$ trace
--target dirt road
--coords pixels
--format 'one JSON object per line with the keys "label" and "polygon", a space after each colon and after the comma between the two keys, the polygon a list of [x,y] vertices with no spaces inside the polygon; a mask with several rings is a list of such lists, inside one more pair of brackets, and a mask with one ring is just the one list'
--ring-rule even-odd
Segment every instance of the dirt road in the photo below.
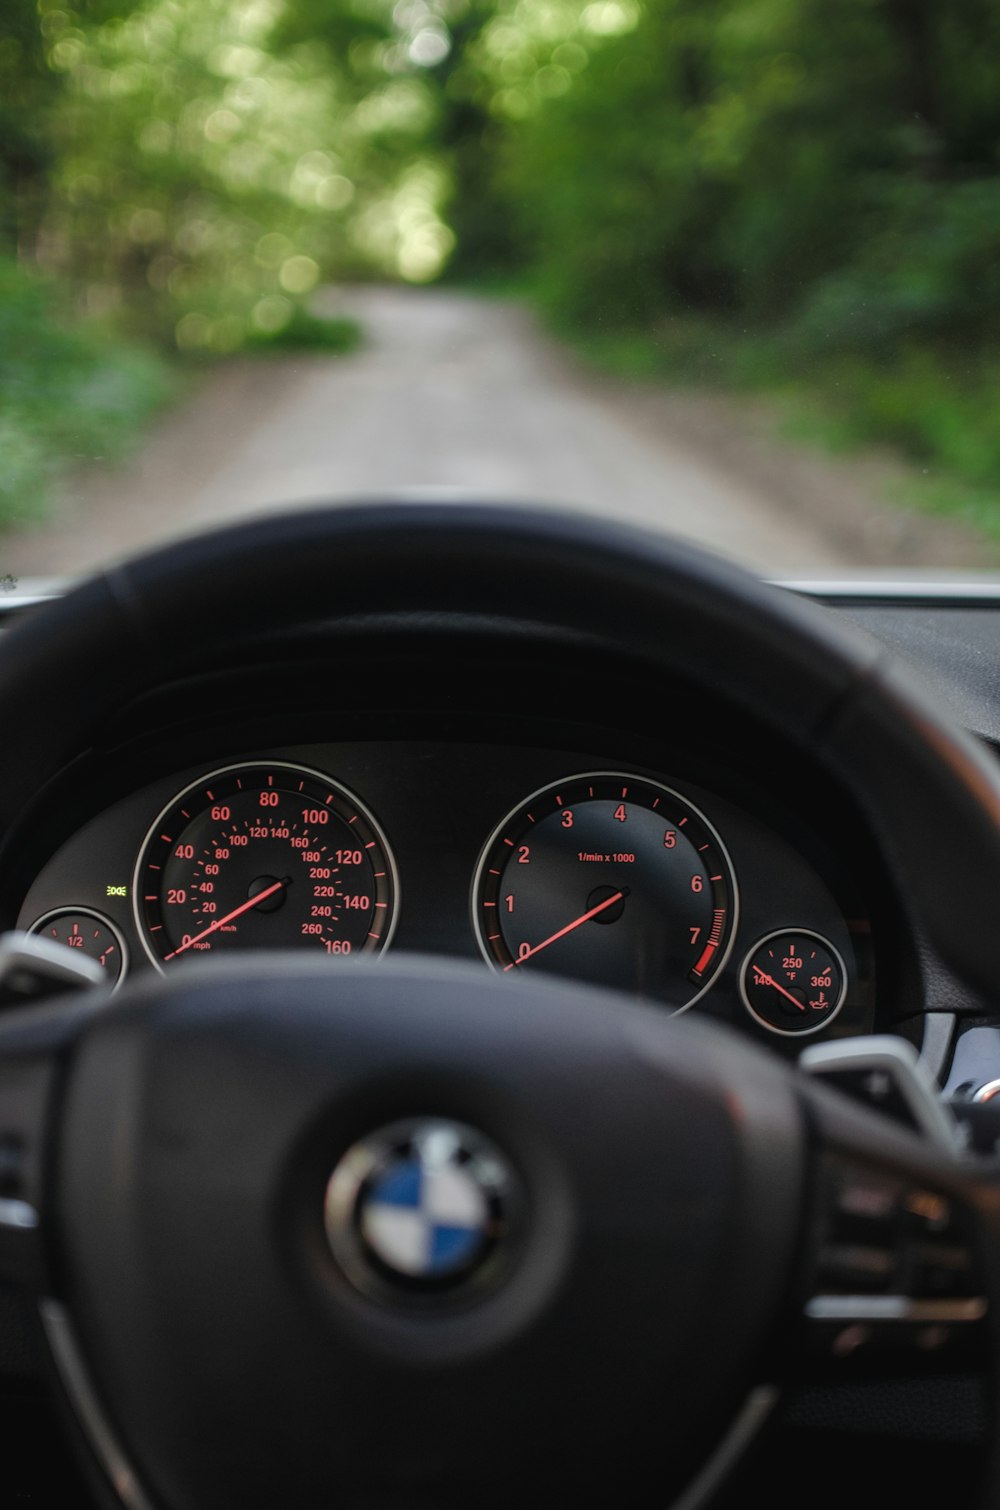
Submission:
{"label": "dirt road", "polygon": [[771,429],[728,400],[594,378],[546,338],[520,306],[447,291],[368,287],[339,296],[339,307],[358,318],[366,332],[363,348],[353,356],[237,360],[214,371],[196,394],[164,420],[137,457],[120,469],[93,471],[73,481],[55,515],[41,527],[0,537],[0,570],[30,579],[72,576],[166,537],[266,509],[328,499],[445,489],[463,495],[566,504],[681,533],[772,575],[823,574],[884,562],[977,565],[977,544],[951,527],[909,517],[879,502],[880,469],[815,457],[778,444]]}

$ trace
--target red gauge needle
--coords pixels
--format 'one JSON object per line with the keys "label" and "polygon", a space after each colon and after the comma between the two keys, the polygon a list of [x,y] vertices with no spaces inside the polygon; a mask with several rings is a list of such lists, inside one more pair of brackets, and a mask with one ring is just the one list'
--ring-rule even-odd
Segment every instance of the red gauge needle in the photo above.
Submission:
{"label": "red gauge needle", "polygon": [[799,1011],[806,1011],[805,1005],[796,998],[770,975],[755,965],[753,967],[757,977],[757,983],[771,986],[788,999]]}
{"label": "red gauge needle", "polygon": [[266,889],[255,895],[223,917],[213,922],[210,926],[164,957],[164,963],[184,952],[195,944],[234,919],[257,906],[263,901],[289,885],[292,878],[285,878],[274,883]]}
{"label": "red gauge needle", "polygon": [[615,892],[594,907],[565,926],[542,942],[520,955],[503,968],[505,972],[520,964],[601,913],[619,901],[624,899],[625,893],[622,889]]}

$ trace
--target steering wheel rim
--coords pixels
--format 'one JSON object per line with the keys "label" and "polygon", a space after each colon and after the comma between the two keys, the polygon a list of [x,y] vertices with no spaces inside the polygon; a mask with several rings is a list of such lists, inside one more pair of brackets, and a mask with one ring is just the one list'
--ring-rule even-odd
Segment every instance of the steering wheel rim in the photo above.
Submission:
{"label": "steering wheel rim", "polygon": [[[619,646],[667,675],[682,675],[769,722],[810,751],[852,790],[903,885],[918,922],[959,977],[987,994],[995,987],[992,898],[1000,887],[1000,776],[975,740],[950,724],[876,643],[835,623],[819,609],[679,540],[592,518],[517,506],[374,502],[291,512],[203,534],[156,550],[93,577],[6,633],[0,660],[0,708],[18,736],[5,749],[5,779],[0,791],[0,834],[8,840],[40,784],[86,746],[110,710],[153,680],[181,673],[211,644],[233,646],[265,629],[292,629],[304,620],[407,610],[484,615],[560,626]],[[39,720],[39,687],[59,686]],[[89,672],[102,666],[99,687]]]}
{"label": "steering wheel rim", "polygon": [[[683,543],[589,519],[496,505],[370,504],[313,509],[213,532],[148,554],[85,583],[15,628],[0,647],[0,709],[17,732],[0,797],[0,832],[9,835],[33,792],[83,745],[107,710],[161,676],[181,674],[209,638],[234,646],[260,632],[292,629],[311,618],[410,610],[484,614],[590,633],[638,656],[661,673],[698,680],[737,709],[746,707],[810,750],[852,788],[928,934],[961,977],[984,990],[993,980],[990,898],[1000,886],[1000,782],[977,745],[942,719],[869,642],[846,634],[816,610]],[[123,1062],[144,1063],[150,1044],[135,1037],[144,1021],[154,1035],[182,1000],[170,982],[127,993],[120,1006],[95,1018],[73,1051],[74,1074],[60,1112],[72,1118],[73,1139],[63,1139],[56,1165],[75,1179],[60,1186],[62,1233],[82,1262],[87,1201],[101,1200],[87,1167],[108,1173],[107,1150],[124,1135],[118,1123],[93,1133],[115,1041],[125,1045]],[[791,1139],[802,1092],[742,1048],[732,1072],[768,1089],[772,1115]],[[781,1178],[779,1250],[789,1243],[802,1171],[793,1156]],[[37,692],[59,668],[59,727],[39,725]],[[82,672],[96,657],[113,669],[96,700]],[[747,1119],[757,1143],[740,1144],[747,1169],[760,1160],[761,1106]],[[540,1012],[564,1022],[559,987],[539,992]],[[712,1106],[721,1081],[700,1062],[686,1071],[688,1090],[701,1076],[713,1080]],[[644,1009],[628,1008],[631,1044],[646,1033]],[[377,967],[368,977],[393,988],[393,968]],[[406,977],[405,991],[420,991],[420,971]],[[253,1025],[260,1026],[259,999],[251,991]],[[455,1013],[449,1028],[461,1037],[462,1017]],[[657,1025],[656,1056],[667,1050]],[[191,615],[191,601],[206,605],[203,614]]]}

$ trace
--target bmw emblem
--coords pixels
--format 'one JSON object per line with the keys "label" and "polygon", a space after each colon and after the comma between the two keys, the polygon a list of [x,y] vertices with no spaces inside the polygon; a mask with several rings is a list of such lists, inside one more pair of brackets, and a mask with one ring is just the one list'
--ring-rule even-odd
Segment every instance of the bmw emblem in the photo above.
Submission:
{"label": "bmw emblem", "polygon": [[499,1248],[510,1235],[514,1187],[513,1171],[498,1150],[473,1128],[450,1120],[423,1118],[394,1123],[353,1145],[338,1164],[327,1186],[324,1210],[326,1235],[334,1254],[350,1278],[362,1289],[389,1299],[403,1292],[437,1294],[463,1287],[495,1270]]}

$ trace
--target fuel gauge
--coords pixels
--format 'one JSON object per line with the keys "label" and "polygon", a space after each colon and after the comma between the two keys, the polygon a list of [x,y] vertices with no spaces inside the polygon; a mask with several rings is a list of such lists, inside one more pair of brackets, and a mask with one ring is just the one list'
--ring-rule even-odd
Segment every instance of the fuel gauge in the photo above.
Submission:
{"label": "fuel gauge", "polygon": [[98,912],[81,908],[73,909],[58,909],[44,915],[31,925],[29,932],[52,940],[84,954],[100,965],[112,986],[117,987],[122,980],[127,960],[127,950],[122,936],[110,921]]}
{"label": "fuel gauge", "polygon": [[838,1013],[846,996],[847,978],[844,963],[836,949],[820,935],[806,930],[782,930],[761,939],[748,954],[741,971],[740,988],[745,1006],[759,1024],[775,1034],[804,1037],[826,1027]]}

